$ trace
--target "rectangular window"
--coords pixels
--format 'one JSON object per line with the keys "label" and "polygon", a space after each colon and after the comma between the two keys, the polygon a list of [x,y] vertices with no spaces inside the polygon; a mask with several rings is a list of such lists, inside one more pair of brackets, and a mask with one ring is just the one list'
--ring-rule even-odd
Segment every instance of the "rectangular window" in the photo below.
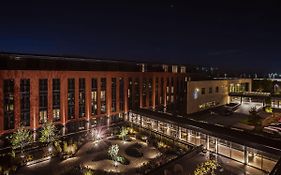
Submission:
{"label": "rectangular window", "polygon": [[96,115],[97,113],[97,90],[98,84],[97,84],[98,82],[96,78],[94,78],[92,79],[91,94],[91,107],[92,115]]}
{"label": "rectangular window", "polygon": [[21,124],[24,126],[30,126],[30,80],[28,79],[21,79],[20,82],[20,106]]}
{"label": "rectangular window", "polygon": [[134,106],[136,109],[140,107],[140,91],[139,78],[136,78],[134,81],[134,87],[135,91],[134,96],[135,94],[134,99]]}
{"label": "rectangular window", "polygon": [[209,87],[209,94],[213,93],[212,92],[212,87]]}
{"label": "rectangular window", "polygon": [[205,88],[202,88],[201,90],[201,94],[204,95],[205,93]]}
{"label": "rectangular window", "polygon": [[84,117],[85,117],[85,78],[79,78],[79,118]]}
{"label": "rectangular window", "polygon": [[152,104],[152,78],[149,78],[148,85],[148,89],[149,101],[149,105],[151,108]]}
{"label": "rectangular window", "polygon": [[219,87],[217,85],[216,89],[216,93],[219,93]]}
{"label": "rectangular window", "polygon": [[112,99],[111,110],[112,112],[116,112],[116,78],[112,78],[112,88],[111,86],[112,90]]}
{"label": "rectangular window", "polygon": [[120,85],[119,90],[119,99],[120,97],[119,102],[120,111],[124,111],[124,78],[119,78],[119,87]]}
{"label": "rectangular window", "polygon": [[68,80],[68,120],[74,119],[75,117],[75,79],[73,78],[69,79]]}
{"label": "rectangular window", "polygon": [[52,104],[53,110],[53,121],[60,121],[60,79],[53,79],[52,82],[53,84],[52,85],[53,101],[52,100],[53,106]]}
{"label": "rectangular window", "polygon": [[156,106],[159,105],[159,96],[158,94],[159,90],[158,92],[159,84],[159,80],[160,79],[156,78],[155,83],[155,104]]}
{"label": "rectangular window", "polygon": [[170,101],[169,96],[170,98],[170,83],[169,78],[167,78],[167,82],[166,91],[167,89],[166,96],[166,100],[168,104]]}
{"label": "rectangular window", "polygon": [[106,78],[101,78],[101,92],[100,96],[101,104],[101,114],[105,114],[106,112]]}
{"label": "rectangular window", "polygon": [[14,129],[14,122],[15,124],[14,117],[14,80],[10,79],[6,80],[4,80],[3,85],[4,85],[3,90],[4,88],[4,105],[3,103],[4,111],[4,130]]}
{"label": "rectangular window", "polygon": [[127,79],[129,80],[128,95],[128,106],[129,110],[132,109],[133,100],[132,93],[133,83],[132,78]]}
{"label": "rectangular window", "polygon": [[47,118],[48,114],[47,116],[48,102],[48,79],[39,79],[39,124],[42,124],[47,122]]}
{"label": "rectangular window", "polygon": [[163,105],[164,103],[164,99],[163,101],[164,96],[163,98],[164,94],[163,88],[164,86],[164,78],[161,78],[160,91],[160,104]]}
{"label": "rectangular window", "polygon": [[146,99],[147,93],[146,95],[147,86],[147,82],[146,78],[143,78],[142,87],[143,85],[142,90],[142,106],[145,107],[146,107]]}

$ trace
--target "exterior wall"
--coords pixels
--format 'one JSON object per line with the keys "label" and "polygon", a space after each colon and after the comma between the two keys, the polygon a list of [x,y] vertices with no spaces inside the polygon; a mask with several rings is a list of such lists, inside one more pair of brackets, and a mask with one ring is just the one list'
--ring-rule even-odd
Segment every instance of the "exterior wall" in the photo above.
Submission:
{"label": "exterior wall", "polygon": [[[98,71],[50,71],[28,70],[0,70],[0,83],[1,87],[0,98],[0,134],[14,131],[14,129],[8,130],[4,130],[4,111],[3,107],[4,103],[3,96],[3,83],[5,79],[13,79],[15,83],[14,88],[14,103],[15,125],[15,129],[20,126],[20,79],[30,79],[30,129],[35,130],[42,126],[39,123],[39,79],[47,79],[48,85],[48,109],[47,107],[48,115],[48,120],[52,121],[53,117],[52,101],[53,99],[52,90],[52,79],[60,79],[60,121],[54,122],[64,125],[70,122],[77,121],[88,121],[92,118],[96,118],[114,115],[122,113],[126,113],[130,110],[128,103],[128,96],[129,78],[136,79],[134,78],[139,78],[140,82],[140,90],[148,93],[148,89],[142,89],[141,83],[143,78],[152,78],[152,104],[150,107],[148,101],[149,94],[147,94],[147,99],[141,99],[141,92],[140,93],[140,100],[142,100],[147,100],[146,106],[144,108],[156,109],[155,100],[155,78],[162,79],[181,77],[184,82],[185,73],[159,72],[120,72]],[[111,79],[121,77],[124,79],[124,111],[120,111],[119,100],[120,95],[119,88],[119,81],[117,81],[116,92],[116,112],[111,112]],[[74,119],[68,120],[68,78],[74,78],[75,86],[74,97],[75,95],[75,114]],[[85,78],[85,117],[79,117],[79,78]],[[98,82],[97,93],[97,115],[92,116],[91,107],[91,79],[96,77]],[[101,114],[100,96],[101,88],[101,78],[106,78],[106,114]],[[164,105],[167,105],[166,99],[164,94]],[[166,88],[164,85],[163,90],[166,95]],[[142,103],[141,101],[139,107],[141,107]],[[160,86],[158,86],[159,90]]]}
{"label": "exterior wall", "polygon": [[[187,109],[186,113],[188,114],[198,112],[204,110],[198,106],[205,104],[209,102],[215,102],[215,106],[218,106],[226,104],[229,102],[229,95],[228,97],[229,89],[229,85],[231,84],[235,84],[248,83],[249,89],[250,92],[252,87],[251,83],[251,79],[235,79],[231,80],[218,80],[198,81],[188,81],[187,84]],[[205,94],[202,94],[202,88],[205,88]],[[212,93],[209,93],[209,88],[211,87],[212,89]],[[218,87],[220,92],[216,92],[216,87]]]}

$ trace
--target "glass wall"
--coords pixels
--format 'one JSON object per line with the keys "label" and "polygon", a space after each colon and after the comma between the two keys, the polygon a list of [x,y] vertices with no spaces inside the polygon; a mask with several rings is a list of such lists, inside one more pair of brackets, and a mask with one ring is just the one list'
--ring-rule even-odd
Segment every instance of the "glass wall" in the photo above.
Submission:
{"label": "glass wall", "polygon": [[60,119],[60,79],[53,79],[52,82],[52,92],[53,97],[52,101],[53,105],[52,103],[53,113],[53,121],[59,121]]}
{"label": "glass wall", "polygon": [[243,145],[214,137],[205,134],[191,129],[180,127],[174,124],[155,120],[148,117],[142,116],[138,114],[133,113],[129,112],[129,121],[133,123],[141,126],[145,128],[155,130],[159,132],[180,140],[197,146],[202,145],[206,149],[214,153],[224,156],[253,167],[269,172],[271,171],[277,162],[280,156],[271,154],[254,149],[247,147]]}
{"label": "glass wall", "polygon": [[4,110],[4,130],[14,129],[14,80],[10,79],[6,80],[5,79],[3,83],[4,102],[3,106]]}
{"label": "glass wall", "polygon": [[20,106],[21,124],[24,126],[30,126],[30,80],[28,79],[21,79],[20,82]]}
{"label": "glass wall", "polygon": [[98,94],[97,92],[98,82],[96,78],[92,78],[91,91],[91,115],[93,116],[97,114],[97,94]]}
{"label": "glass wall", "polygon": [[120,85],[119,90],[119,109],[120,111],[124,111],[124,78],[119,78],[119,87]]}
{"label": "glass wall", "polygon": [[79,78],[79,118],[84,117],[85,117],[85,78]]}
{"label": "glass wall", "polygon": [[75,79],[73,78],[69,79],[68,80],[68,120],[74,119],[75,117]]}
{"label": "glass wall", "polygon": [[116,78],[112,78],[112,86],[111,84],[112,91],[112,95],[111,93],[112,97],[111,96],[112,99],[111,110],[112,112],[116,112],[116,85],[117,87],[116,82]]}
{"label": "glass wall", "polygon": [[42,124],[47,122],[47,118],[48,114],[47,116],[48,102],[48,79],[39,79],[39,124]]}
{"label": "glass wall", "polygon": [[100,96],[101,104],[101,114],[105,114],[106,112],[106,78],[101,78],[101,92]]}

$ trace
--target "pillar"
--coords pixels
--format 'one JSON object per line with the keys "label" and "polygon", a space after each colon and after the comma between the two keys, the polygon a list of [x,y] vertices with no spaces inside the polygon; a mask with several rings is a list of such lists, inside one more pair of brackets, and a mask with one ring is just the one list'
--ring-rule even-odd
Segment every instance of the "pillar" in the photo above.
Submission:
{"label": "pillar", "polygon": [[107,116],[110,116],[111,114],[111,110],[112,100],[111,96],[112,98],[112,77],[108,76],[106,78],[106,112]]}
{"label": "pillar", "polygon": [[61,118],[61,122],[64,126],[66,124],[68,117],[68,112],[67,114],[68,106],[68,100],[67,95],[68,91],[67,78],[63,76],[64,77],[60,77],[60,106]]}
{"label": "pillar", "polygon": [[139,80],[139,86],[140,90],[139,95],[140,93],[140,108],[144,107],[143,106],[143,102],[141,101],[143,101],[143,97],[142,93],[143,89],[143,77],[140,77]]}
{"label": "pillar", "polygon": [[20,121],[21,123],[20,118],[20,78],[15,78],[14,83],[15,83],[14,90],[14,110],[15,110],[14,114],[15,116],[14,115],[15,121],[15,129],[19,127],[20,125]]}
{"label": "pillar", "polygon": [[152,85],[152,109],[155,110],[156,101],[155,97],[156,99],[156,78],[157,77],[153,76]]}
{"label": "pillar", "polygon": [[89,77],[88,76],[85,80],[86,85],[85,86],[85,109],[86,107],[85,112],[87,121],[89,121],[91,117],[90,118],[91,114],[91,78]]}
{"label": "pillar", "polygon": [[167,87],[166,89],[167,85],[167,78],[166,77],[162,77],[164,78],[163,91],[163,103],[164,101],[163,105],[164,103],[164,108],[168,107],[167,106]]}
{"label": "pillar", "polygon": [[2,134],[4,130],[4,114],[3,107],[4,103],[3,105],[4,101],[4,93],[3,80],[1,75],[0,80],[0,88],[1,86],[0,91],[0,117],[1,115],[0,120],[0,134]]}
{"label": "pillar", "polygon": [[79,77],[75,78],[75,111],[74,116],[75,114],[74,118],[77,119],[80,117],[79,114],[79,78],[77,78]]}
{"label": "pillar", "polygon": [[119,78],[121,77],[116,77],[116,112],[120,113],[120,83]]}
{"label": "pillar", "polygon": [[244,146],[244,164],[246,164],[247,166],[248,162],[248,150],[246,146]]}
{"label": "pillar", "polygon": [[97,77],[97,113],[98,115],[101,114],[101,98],[100,100],[101,96],[101,77],[99,77],[101,76]]}
{"label": "pillar", "polygon": [[128,111],[128,77],[124,77],[124,112],[127,113]]}
{"label": "pillar", "polygon": [[31,77],[30,80],[30,128],[34,130],[38,127],[39,113],[39,98],[39,79],[34,77]]}
{"label": "pillar", "polygon": [[52,94],[53,96],[52,87],[52,78],[48,78],[47,82],[48,84],[48,108],[47,112],[48,116],[48,121],[53,121],[53,113],[52,109],[53,105],[53,101]]}

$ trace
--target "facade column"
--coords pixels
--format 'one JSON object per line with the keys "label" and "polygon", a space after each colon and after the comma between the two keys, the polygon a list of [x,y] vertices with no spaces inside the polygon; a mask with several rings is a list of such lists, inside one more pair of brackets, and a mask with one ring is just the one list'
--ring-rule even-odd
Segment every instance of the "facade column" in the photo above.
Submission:
{"label": "facade column", "polygon": [[132,109],[136,109],[135,102],[135,93],[136,95],[135,89],[136,91],[135,87],[135,83],[134,83],[136,79],[134,78],[136,77],[132,77],[132,90],[130,96],[131,94],[132,102]]}
{"label": "facade column", "polygon": [[164,102],[163,100],[164,108],[168,107],[167,106],[167,87],[166,89],[167,85],[167,79],[164,75],[163,80],[164,78],[163,91],[163,98]]}
{"label": "facade column", "polygon": [[156,98],[155,100],[156,96],[156,78],[157,77],[153,76],[152,87],[152,109],[155,110],[156,102]]}
{"label": "facade column", "polygon": [[143,97],[142,93],[143,89],[143,77],[140,77],[139,80],[139,86],[140,90],[139,95],[140,93],[140,108],[144,107],[143,106],[143,102],[141,101],[143,101]]}
{"label": "facade column", "polygon": [[0,78],[0,88],[1,86],[0,95],[0,116],[3,116],[1,117],[0,118],[0,134],[2,134],[4,130],[4,112],[3,108],[4,104],[4,90],[3,83],[4,85],[3,80],[1,75]]}
{"label": "facade column", "polygon": [[67,121],[68,117],[68,112],[67,114],[68,108],[68,100],[67,95],[68,97],[67,92],[68,94],[67,90],[68,92],[67,78],[63,76],[61,77],[60,78],[60,100],[61,104],[60,102],[61,119],[62,124],[65,125]]}
{"label": "facade column", "polygon": [[111,110],[112,100],[111,96],[112,98],[112,78],[109,76],[107,76],[106,79],[106,113],[108,117],[111,115]]}
{"label": "facade column", "polygon": [[38,127],[39,113],[39,99],[38,101],[39,93],[39,79],[34,77],[31,77],[30,80],[30,128],[34,130]]}
{"label": "facade column", "polygon": [[14,114],[15,116],[14,115],[15,121],[15,129],[17,129],[20,125],[21,120],[20,117],[20,78],[15,78],[14,83],[15,83],[14,86],[14,110],[15,110]]}
{"label": "facade column", "polygon": [[88,76],[85,80],[85,105],[86,110],[85,112],[87,121],[89,121],[91,117],[90,118],[91,114],[91,78],[89,77]]}
{"label": "facade column", "polygon": [[149,101],[150,101],[149,97],[150,99],[149,86],[150,82],[150,78],[148,76],[146,79],[146,91],[145,89],[146,95],[146,107],[150,108],[148,107],[150,107]]}
{"label": "facade column", "polygon": [[206,149],[209,150],[209,145],[210,147],[209,143],[210,137],[208,134],[207,137]]}
{"label": "facade column", "polygon": [[74,112],[75,117],[74,117],[76,121],[77,118],[78,120],[80,116],[79,115],[79,77],[75,77],[75,87],[74,85],[75,89],[75,93],[74,91],[75,95],[75,108],[74,106],[75,110],[75,114]]}
{"label": "facade column", "polygon": [[[161,88],[162,86],[161,81],[161,77],[158,77],[158,88],[157,86],[158,90],[158,106],[161,106],[161,100],[160,102],[161,92]],[[162,98],[163,98],[163,97],[162,96]]]}
{"label": "facade column", "polygon": [[246,146],[244,148],[244,164],[246,164],[247,166],[248,162],[248,150]]}
{"label": "facade column", "polygon": [[101,98],[100,100],[101,96],[101,78],[99,75],[97,78],[97,113],[98,115],[101,114]]}
{"label": "facade column", "polygon": [[116,112],[120,113],[120,83],[119,78],[121,77],[116,77]]}
{"label": "facade column", "polygon": [[52,79],[50,76],[47,81],[49,82],[47,82],[48,84],[48,108],[47,112],[48,116],[48,121],[53,121],[53,113],[52,109],[53,105],[53,101],[52,94],[53,96],[52,83]]}
{"label": "facade column", "polygon": [[127,113],[128,111],[128,84],[129,86],[128,82],[128,80],[129,82],[128,77],[124,77],[124,112]]}

